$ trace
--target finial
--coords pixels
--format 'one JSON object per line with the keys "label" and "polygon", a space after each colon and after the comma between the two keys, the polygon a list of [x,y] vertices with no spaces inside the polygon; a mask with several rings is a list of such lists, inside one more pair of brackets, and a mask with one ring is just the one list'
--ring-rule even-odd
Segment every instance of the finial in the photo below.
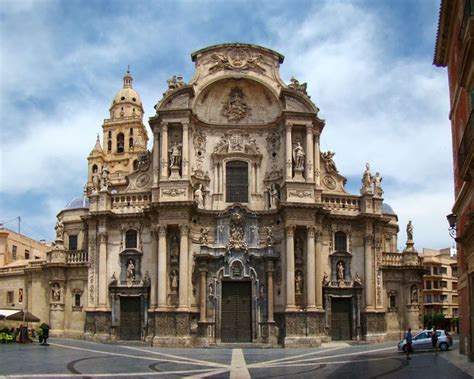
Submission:
{"label": "finial", "polygon": [[127,70],[128,75],[130,72],[130,65],[128,65]]}
{"label": "finial", "polygon": [[99,142],[100,142],[99,132],[98,134],[97,132],[97,137],[96,141]]}

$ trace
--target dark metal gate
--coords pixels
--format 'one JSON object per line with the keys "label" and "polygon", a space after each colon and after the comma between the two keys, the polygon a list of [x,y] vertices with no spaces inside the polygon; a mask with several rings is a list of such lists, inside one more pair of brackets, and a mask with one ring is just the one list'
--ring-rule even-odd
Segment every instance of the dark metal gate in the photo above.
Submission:
{"label": "dark metal gate", "polygon": [[120,297],[120,338],[124,340],[141,340],[141,297]]}
{"label": "dark metal gate", "polygon": [[224,282],[222,284],[222,299],[221,342],[252,342],[252,321],[251,282]]}
{"label": "dark metal gate", "polygon": [[331,301],[331,334],[332,340],[349,340],[352,338],[351,333],[352,328],[351,305],[351,298],[335,298],[333,297]]}

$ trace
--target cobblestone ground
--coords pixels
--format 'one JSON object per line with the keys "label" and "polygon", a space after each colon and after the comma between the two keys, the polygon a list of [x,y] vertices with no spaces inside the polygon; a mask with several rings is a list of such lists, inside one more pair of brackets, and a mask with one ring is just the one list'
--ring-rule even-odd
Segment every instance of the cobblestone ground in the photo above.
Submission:
{"label": "cobblestone ground", "polygon": [[320,348],[306,349],[254,349],[238,348],[190,349],[177,349],[149,347],[141,344],[104,344],[86,341],[62,339],[50,339],[50,346],[46,347],[35,343],[26,345],[16,344],[0,345],[0,374],[4,377],[30,377],[34,378],[71,377],[152,377],[177,378],[181,377],[238,378],[369,378],[472,378],[474,374],[474,365],[458,354],[456,345],[451,351],[441,352],[436,355],[429,351],[422,351],[414,353],[411,360],[407,361],[404,355],[398,352],[394,342],[379,344],[351,346],[345,343],[331,343]]}

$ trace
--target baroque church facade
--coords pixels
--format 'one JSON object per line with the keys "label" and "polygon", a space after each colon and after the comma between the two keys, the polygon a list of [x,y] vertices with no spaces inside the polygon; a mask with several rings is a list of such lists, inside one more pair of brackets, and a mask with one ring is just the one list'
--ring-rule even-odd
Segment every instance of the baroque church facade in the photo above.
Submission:
{"label": "baroque church facade", "polygon": [[[406,250],[397,252],[398,223],[396,214],[383,200],[380,174],[372,175],[368,163],[363,173],[360,194],[352,195],[345,190],[346,178],[337,170],[333,152],[320,150],[320,139],[325,125],[304,84],[293,78],[288,85],[278,75],[284,56],[264,47],[237,43],[216,45],[196,51],[191,56],[197,70],[188,84],[179,76],[171,79],[149,122],[152,133],[149,137],[143,122],[144,109],[129,72],[123,77],[123,86],[112,101],[109,118],[104,121],[102,143],[99,137],[88,158],[88,179],[84,198],[75,199],[59,213],[56,229],[57,240],[46,261],[34,262],[23,269],[29,309],[49,321],[53,334],[91,338],[145,340],[157,346],[206,346],[226,342],[250,342],[275,346],[316,346],[327,340],[356,340],[379,341],[399,338],[404,327],[419,327],[423,267],[413,244],[413,227],[408,225]],[[148,139],[152,139],[152,151],[147,151]]]}

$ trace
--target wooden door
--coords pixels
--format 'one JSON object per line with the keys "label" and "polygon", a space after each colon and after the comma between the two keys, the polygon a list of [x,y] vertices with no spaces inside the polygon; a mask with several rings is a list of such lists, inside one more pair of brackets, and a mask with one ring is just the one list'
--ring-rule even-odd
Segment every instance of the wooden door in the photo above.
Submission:
{"label": "wooden door", "polygon": [[141,340],[141,297],[120,297],[120,338],[124,340]]}
{"label": "wooden door", "polygon": [[222,306],[221,329],[221,342],[252,342],[252,316],[251,287],[251,282],[222,282]]}
{"label": "wooden door", "polygon": [[351,299],[347,298],[332,298],[331,303],[331,334],[332,340],[350,340],[351,338],[352,321],[351,312]]}

